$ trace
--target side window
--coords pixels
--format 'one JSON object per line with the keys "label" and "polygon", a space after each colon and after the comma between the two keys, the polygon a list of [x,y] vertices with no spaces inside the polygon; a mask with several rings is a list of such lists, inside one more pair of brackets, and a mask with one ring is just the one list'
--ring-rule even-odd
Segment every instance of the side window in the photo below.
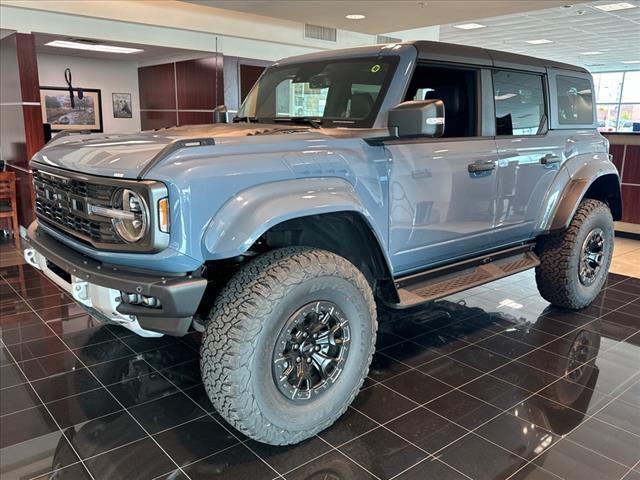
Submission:
{"label": "side window", "polygon": [[543,79],[541,75],[504,71],[493,71],[493,82],[496,118],[496,135],[533,135],[543,133],[546,123]]}
{"label": "side window", "polygon": [[588,79],[561,75],[556,76],[557,101],[558,105],[558,123],[564,125],[583,124],[593,124],[593,97],[591,83]]}
{"label": "side window", "polygon": [[443,101],[445,109],[445,124],[443,137],[473,137],[478,135],[477,110],[478,94],[477,96],[478,73],[477,69],[443,67],[428,65],[417,65],[404,101],[438,99]]}

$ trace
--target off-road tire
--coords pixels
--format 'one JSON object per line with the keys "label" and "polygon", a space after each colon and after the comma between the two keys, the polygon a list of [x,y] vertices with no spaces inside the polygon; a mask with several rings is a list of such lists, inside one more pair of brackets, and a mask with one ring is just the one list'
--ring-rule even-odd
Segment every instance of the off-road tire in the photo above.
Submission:
{"label": "off-road tire", "polygon": [[[254,440],[273,445],[294,444],[312,436],[330,426],[342,415],[358,393],[367,374],[374,350],[377,326],[374,296],[365,276],[349,261],[330,252],[306,247],[288,247],[265,253],[252,260],[235,274],[219,295],[208,317],[201,347],[201,371],[205,387],[214,407],[224,419],[241,432]],[[343,369],[333,384],[320,395],[306,401],[291,401],[279,391],[272,372],[272,356],[278,335],[288,318],[305,304],[321,300],[329,300],[336,303],[348,319],[351,339]]]}
{"label": "off-road tire", "polygon": [[[574,310],[583,308],[589,305],[599,293],[606,280],[613,252],[614,231],[612,215],[607,205],[601,201],[590,199],[584,199],[580,204],[568,228],[563,232],[546,236],[539,241],[536,250],[541,262],[535,271],[537,287],[542,297],[552,304],[560,307]],[[603,263],[592,285],[584,285],[579,278],[579,268],[582,245],[589,233],[596,228],[601,228],[604,234],[604,246]]]}

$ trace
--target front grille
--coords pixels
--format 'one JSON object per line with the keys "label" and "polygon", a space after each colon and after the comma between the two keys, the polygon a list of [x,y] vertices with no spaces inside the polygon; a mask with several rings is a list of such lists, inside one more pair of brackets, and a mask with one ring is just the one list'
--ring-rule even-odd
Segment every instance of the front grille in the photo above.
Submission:
{"label": "front grille", "polygon": [[98,217],[89,213],[89,205],[112,207],[111,199],[117,187],[90,182],[83,179],[74,178],[72,174],[67,176],[34,169],[33,174],[35,190],[35,209],[39,218],[51,226],[56,227],[91,245],[102,244],[119,244],[123,243],[117,235],[110,219]]}

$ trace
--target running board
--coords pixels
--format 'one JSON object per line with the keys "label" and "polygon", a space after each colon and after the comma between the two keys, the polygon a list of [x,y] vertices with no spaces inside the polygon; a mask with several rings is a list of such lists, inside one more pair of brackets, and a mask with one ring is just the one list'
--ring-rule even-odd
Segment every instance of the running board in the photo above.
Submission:
{"label": "running board", "polygon": [[455,263],[423,272],[395,279],[396,288],[401,302],[392,306],[396,308],[405,308],[447,296],[502,278],[521,272],[539,265],[541,261],[533,251],[534,244],[527,244]]}

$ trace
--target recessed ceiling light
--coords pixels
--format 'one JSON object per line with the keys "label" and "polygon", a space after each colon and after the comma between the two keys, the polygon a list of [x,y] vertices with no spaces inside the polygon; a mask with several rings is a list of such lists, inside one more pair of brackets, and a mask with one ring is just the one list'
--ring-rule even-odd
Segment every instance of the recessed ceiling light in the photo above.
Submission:
{"label": "recessed ceiling light", "polygon": [[475,23],[469,23],[467,24],[453,25],[453,28],[456,28],[464,30],[469,30],[482,28],[486,28],[486,26],[481,24]]}
{"label": "recessed ceiling light", "polygon": [[365,15],[361,14],[349,14],[344,17],[351,20],[358,20],[365,19],[366,17]]}
{"label": "recessed ceiling light", "polygon": [[546,39],[538,39],[534,40],[529,40],[525,42],[531,44],[536,45],[543,44],[554,43],[550,40]]}
{"label": "recessed ceiling light", "polygon": [[640,64],[640,60],[632,60],[628,61],[623,61],[620,63],[627,64]]}
{"label": "recessed ceiling light", "polygon": [[57,40],[46,43],[45,45],[49,46],[65,48],[84,50],[113,53],[129,54],[142,52],[142,49],[124,47],[120,47],[112,45],[100,44],[87,44],[78,42]]}
{"label": "recessed ceiling light", "polygon": [[602,54],[602,52],[598,51],[589,51],[587,52],[579,52],[580,55],[595,55]]}
{"label": "recessed ceiling light", "polygon": [[637,8],[635,7],[637,6],[627,2],[619,2],[621,3],[616,3],[601,5],[596,5],[595,8],[596,8],[603,11],[614,11],[633,8]]}

